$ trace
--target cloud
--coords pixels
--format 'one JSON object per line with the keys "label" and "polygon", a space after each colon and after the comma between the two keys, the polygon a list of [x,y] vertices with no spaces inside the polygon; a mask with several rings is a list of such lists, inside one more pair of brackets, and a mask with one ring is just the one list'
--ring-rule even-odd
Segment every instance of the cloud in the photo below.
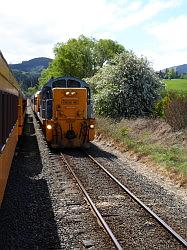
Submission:
{"label": "cloud", "polygon": [[175,6],[180,5],[181,1],[171,0],[167,1],[153,0],[148,2],[148,3],[143,5],[143,1],[139,1],[128,6],[126,10],[127,13],[121,18],[114,24],[113,29],[116,31],[120,31],[131,27],[138,26],[141,24],[157,15],[159,13],[167,9],[177,7]]}
{"label": "cloud", "polygon": [[[9,61],[19,60],[20,56],[24,60],[33,53],[33,56],[37,56],[37,53],[39,52],[38,56],[47,56],[52,55],[53,46],[58,42],[65,42],[70,38],[77,37],[82,34],[95,37],[101,37],[101,33],[114,38],[113,34],[110,35],[108,31],[103,27],[108,27],[113,21],[114,13],[116,13],[118,6],[112,3],[108,3],[104,0],[98,0],[92,1],[82,0],[78,1],[72,0],[67,1],[61,0],[49,1],[39,0],[28,1],[20,0],[14,1],[8,0],[1,3],[0,14],[0,37],[4,39],[0,39],[0,47],[2,51],[6,51],[7,55]],[[50,52],[45,50],[50,48]]]}
{"label": "cloud", "polygon": [[139,56],[143,55],[147,57],[150,62],[152,66],[156,70],[160,70],[169,67],[171,67],[184,64],[187,63],[186,61],[187,55],[187,50],[175,51],[174,50],[170,51],[165,51],[159,52],[161,51],[145,50],[147,49],[141,51],[136,51],[136,52]]}
{"label": "cloud", "polygon": [[187,49],[187,35],[186,31],[187,23],[187,16],[177,16],[179,17],[169,19],[168,21],[147,28],[147,32],[148,32],[155,37],[160,44],[162,44],[162,50],[180,50]]}
{"label": "cloud", "polygon": [[150,49],[142,51],[153,63],[156,70],[162,69],[168,67],[179,65],[187,63],[187,35],[185,31],[185,27],[187,27],[187,16],[183,15],[174,18],[170,18],[166,21],[158,24],[151,25],[145,29],[152,37],[153,35],[154,43],[154,49],[150,50]]}
{"label": "cloud", "polygon": [[[58,42],[65,42],[71,38],[76,38],[81,34],[98,39],[101,38],[110,38],[114,40],[126,29],[132,27],[138,27],[155,16],[162,11],[172,8],[180,4],[181,0],[149,0],[145,1],[141,0],[134,1],[126,0],[77,0],[34,0],[30,1],[20,0],[7,0],[1,2],[0,15],[0,48],[8,61],[15,62],[29,59],[35,57],[42,56],[53,57],[53,46]],[[156,36],[156,32],[157,27],[155,26],[151,35]],[[150,33],[150,28],[145,31]]]}

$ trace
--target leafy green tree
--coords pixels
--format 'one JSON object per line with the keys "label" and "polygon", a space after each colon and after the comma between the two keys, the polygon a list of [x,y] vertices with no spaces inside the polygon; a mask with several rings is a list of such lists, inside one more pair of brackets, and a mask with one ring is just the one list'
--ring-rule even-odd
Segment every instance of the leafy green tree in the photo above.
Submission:
{"label": "leafy green tree", "polygon": [[13,71],[13,72],[17,80],[20,84],[21,85],[21,89],[25,92],[30,87],[32,87],[36,85],[38,81],[38,76],[39,78],[40,73],[36,72],[37,73],[33,72],[27,72],[16,70]]}
{"label": "leafy green tree", "polygon": [[187,73],[184,73],[180,75],[180,79],[187,79]]}
{"label": "leafy green tree", "polygon": [[106,61],[107,63],[107,60],[114,58],[116,54],[119,54],[123,52],[124,51],[124,47],[116,42],[110,39],[100,39],[95,45],[95,54],[96,66],[99,68],[101,68]]}
{"label": "leafy green tree", "polygon": [[26,90],[28,91],[25,91],[26,96],[30,97],[31,96],[35,93],[36,93],[38,89],[36,85],[35,87],[30,87]]}
{"label": "leafy green tree", "polygon": [[68,43],[58,43],[54,49],[55,58],[48,68],[48,69],[43,71],[41,76],[39,80],[42,86],[47,80],[51,78],[51,76],[55,77],[64,76],[72,76],[77,77],[81,79],[93,76],[99,69],[101,67],[102,67],[104,62],[111,59],[116,55],[124,51],[124,47],[116,42],[111,40],[103,39],[97,40],[93,38],[88,38],[82,35],[77,39],[71,39],[66,42]]}
{"label": "leafy green tree", "polygon": [[158,73],[158,74],[161,79],[164,79],[165,77],[165,76],[164,72],[160,70]]}
{"label": "leafy green tree", "polygon": [[167,79],[175,79],[176,77],[176,73],[174,69],[175,68],[170,68],[167,73]]}
{"label": "leafy green tree", "polygon": [[144,58],[139,58],[132,52],[125,51],[114,58],[110,64],[106,65],[97,72],[89,81],[95,90],[96,94],[96,112],[100,115],[112,117],[114,118],[131,117],[147,116],[153,114],[155,105],[160,97],[160,91],[163,86],[157,75],[150,66],[148,61]]}
{"label": "leafy green tree", "polygon": [[164,78],[167,79],[168,79],[168,75],[169,69],[167,68],[166,67],[165,74]]}

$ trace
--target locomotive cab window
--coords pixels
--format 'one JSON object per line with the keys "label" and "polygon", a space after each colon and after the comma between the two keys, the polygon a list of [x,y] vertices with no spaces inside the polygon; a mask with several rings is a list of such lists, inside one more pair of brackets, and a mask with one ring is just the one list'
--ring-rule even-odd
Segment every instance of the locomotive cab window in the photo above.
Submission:
{"label": "locomotive cab window", "polygon": [[79,81],[69,79],[68,81],[67,79],[67,87],[70,88],[80,88],[80,84],[81,85]]}
{"label": "locomotive cab window", "polygon": [[66,80],[58,80],[52,83],[52,85],[53,88],[58,88],[58,87],[62,88],[66,88]]}

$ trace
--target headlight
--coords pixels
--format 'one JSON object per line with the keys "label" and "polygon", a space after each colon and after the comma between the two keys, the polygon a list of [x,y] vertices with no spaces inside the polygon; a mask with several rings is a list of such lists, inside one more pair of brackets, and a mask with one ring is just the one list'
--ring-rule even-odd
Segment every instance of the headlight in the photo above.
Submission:
{"label": "headlight", "polygon": [[90,128],[93,129],[94,127],[93,123],[91,126],[90,124]]}
{"label": "headlight", "polygon": [[70,93],[69,91],[64,94],[68,95],[70,94]]}
{"label": "headlight", "polygon": [[47,126],[47,130],[48,128],[49,130],[53,128],[52,127],[49,123]]}

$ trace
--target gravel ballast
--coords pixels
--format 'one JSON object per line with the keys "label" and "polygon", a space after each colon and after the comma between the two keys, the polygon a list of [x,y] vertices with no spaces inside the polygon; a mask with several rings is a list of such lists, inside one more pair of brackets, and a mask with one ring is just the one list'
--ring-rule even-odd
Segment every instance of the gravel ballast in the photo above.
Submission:
{"label": "gravel ballast", "polygon": [[20,143],[17,155],[14,159],[4,199],[0,213],[0,249],[93,249],[113,249],[113,245],[108,237],[103,231],[103,229],[99,226],[95,217],[92,213],[83,196],[70,174],[59,160],[59,153],[50,151],[43,137],[43,134],[38,123],[33,116],[29,107],[27,120],[31,121],[26,126],[24,135]]}
{"label": "gravel ballast", "polygon": [[[183,247],[164,229],[150,216],[131,199],[130,199],[128,195],[124,194],[118,186],[97,166],[80,151],[70,151],[65,156],[70,163],[89,194],[96,204],[99,210],[104,217],[122,246],[123,247],[129,249],[183,249]],[[105,154],[106,160],[102,162],[105,167],[109,165],[108,158]],[[99,149],[92,149],[89,151],[93,153]]]}
{"label": "gravel ballast", "polygon": [[185,239],[187,239],[187,200],[186,191],[179,188],[171,183],[165,178],[157,172],[152,170],[147,166],[136,161],[137,160],[132,160],[128,157],[106,144],[101,141],[95,141],[90,150],[90,152],[100,163],[105,165],[108,170],[113,174],[125,185],[139,198],[156,213]]}

